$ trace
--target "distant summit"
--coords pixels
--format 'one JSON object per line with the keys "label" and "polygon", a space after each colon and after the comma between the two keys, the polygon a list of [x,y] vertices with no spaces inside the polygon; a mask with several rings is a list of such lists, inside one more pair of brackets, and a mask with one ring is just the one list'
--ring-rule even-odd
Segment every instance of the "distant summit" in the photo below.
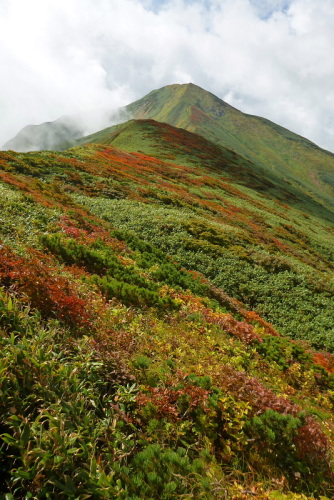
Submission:
{"label": "distant summit", "polygon": [[75,115],[67,116],[63,116],[54,121],[44,123],[37,125],[29,125],[25,127],[13,138],[8,141],[2,146],[1,150],[10,150],[22,152],[34,151],[51,150],[61,151],[70,148],[77,140],[83,136],[119,122],[125,121],[130,117],[121,109],[112,110],[100,109],[95,109],[81,112]]}

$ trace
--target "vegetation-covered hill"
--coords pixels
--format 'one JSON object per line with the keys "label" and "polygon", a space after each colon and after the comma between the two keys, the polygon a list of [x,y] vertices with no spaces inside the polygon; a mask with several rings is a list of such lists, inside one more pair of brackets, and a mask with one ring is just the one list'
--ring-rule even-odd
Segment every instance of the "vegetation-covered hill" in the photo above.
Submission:
{"label": "vegetation-covered hill", "polygon": [[[263,168],[267,175],[273,175],[300,192],[326,207],[334,207],[334,154],[320,148],[310,141],[266,119],[242,113],[219,98],[192,83],[180,85],[169,85],[153,91],[139,100],[111,113],[107,121],[117,117],[121,121],[128,119],[151,119],[169,124],[198,134],[215,144],[231,150],[253,163],[255,169]],[[25,128],[13,139],[5,144],[2,148],[20,151],[48,149],[63,150],[71,146],[90,142],[101,143],[101,136],[105,140],[107,135],[119,130],[117,126],[80,139],[83,128],[80,120],[74,117],[64,117],[53,122]]]}
{"label": "vegetation-covered hill", "polygon": [[313,192],[309,195],[289,184],[285,185],[276,173],[266,174],[264,168],[197,135],[153,120],[132,121],[107,134],[101,132],[100,141],[60,152],[0,152],[0,394],[0,494],[5,500],[20,498],[120,499],[304,499],[333,497],[334,401],[334,215],[330,206],[319,205]]}
{"label": "vegetation-covered hill", "polygon": [[[257,166],[261,165],[269,173],[273,173],[290,185],[305,193],[310,194],[323,204],[333,206],[334,186],[334,155],[320,148],[310,141],[266,119],[246,114],[239,111],[212,94],[193,84],[170,85],[154,91],[125,108],[126,113],[136,119],[145,119],[149,118],[197,133],[214,143],[229,148],[253,162]],[[95,140],[94,136],[88,140]]]}

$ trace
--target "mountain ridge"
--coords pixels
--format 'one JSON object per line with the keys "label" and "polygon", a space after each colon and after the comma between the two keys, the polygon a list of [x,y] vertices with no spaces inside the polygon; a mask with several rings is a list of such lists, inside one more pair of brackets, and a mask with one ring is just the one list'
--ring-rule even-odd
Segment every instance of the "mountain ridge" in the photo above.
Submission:
{"label": "mountain ridge", "polygon": [[[309,196],[284,180],[280,179],[274,172],[269,172],[263,167],[259,166],[237,154],[233,151],[213,143],[198,134],[160,122],[150,119],[137,120],[133,119],[124,123],[110,127],[90,136],[85,137],[76,141],[78,146],[91,143],[111,145],[129,152],[136,152],[143,153],[158,157],[171,162],[182,164],[191,149],[191,164],[195,164],[194,159],[206,166],[211,166],[203,154],[203,150],[210,150],[211,158],[211,163],[214,162],[214,168],[223,174],[227,172],[238,181],[264,192],[272,193],[278,198],[304,210],[313,209],[318,213],[322,212],[327,219],[333,220],[333,211],[327,207],[318,203]],[[173,143],[173,135],[177,140]]]}
{"label": "mountain ridge", "polygon": [[[325,206],[334,206],[334,154],[322,149],[310,141],[264,118],[246,114],[229,105],[213,94],[193,84],[188,84],[173,84],[154,90],[142,98],[120,109],[118,114],[122,117],[132,117],[132,119],[151,119],[169,124],[199,134],[214,143],[234,151],[264,170],[268,175],[272,173],[306,195],[314,198],[316,202]],[[61,150],[88,141],[94,140],[94,136],[78,139],[78,130],[75,130],[76,138],[63,136],[62,141],[52,145]],[[98,131],[96,138],[101,136],[102,131]]]}

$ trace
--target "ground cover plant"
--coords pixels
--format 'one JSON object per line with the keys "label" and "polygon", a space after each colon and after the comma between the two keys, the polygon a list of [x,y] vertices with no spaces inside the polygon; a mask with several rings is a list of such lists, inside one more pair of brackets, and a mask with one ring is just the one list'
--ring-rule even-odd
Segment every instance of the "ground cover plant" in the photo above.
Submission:
{"label": "ground cover plant", "polygon": [[[333,339],[334,229],[329,213],[301,196],[298,205],[288,203],[291,192],[281,192],[257,177],[243,160],[206,142],[202,151],[195,137],[164,125],[135,121],[136,134],[126,134],[127,152],[105,143],[76,147],[65,152],[0,153],[1,222],[0,227],[0,461],[1,465],[0,494],[3,499],[84,498],[174,499],[178,498],[289,499],[332,498],[334,493],[333,459],[334,346]],[[141,152],[130,146],[141,143]]]}

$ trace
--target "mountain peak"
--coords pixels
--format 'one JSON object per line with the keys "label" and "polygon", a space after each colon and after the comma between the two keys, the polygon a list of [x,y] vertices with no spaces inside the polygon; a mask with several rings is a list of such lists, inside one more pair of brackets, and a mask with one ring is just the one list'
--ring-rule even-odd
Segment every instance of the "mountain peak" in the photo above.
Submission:
{"label": "mountain peak", "polygon": [[198,89],[202,91],[207,92],[206,90],[197,85],[192,82],[187,82],[189,83],[177,84],[171,84],[161,88],[175,88],[175,89],[179,88],[183,88],[185,89],[190,88]]}

